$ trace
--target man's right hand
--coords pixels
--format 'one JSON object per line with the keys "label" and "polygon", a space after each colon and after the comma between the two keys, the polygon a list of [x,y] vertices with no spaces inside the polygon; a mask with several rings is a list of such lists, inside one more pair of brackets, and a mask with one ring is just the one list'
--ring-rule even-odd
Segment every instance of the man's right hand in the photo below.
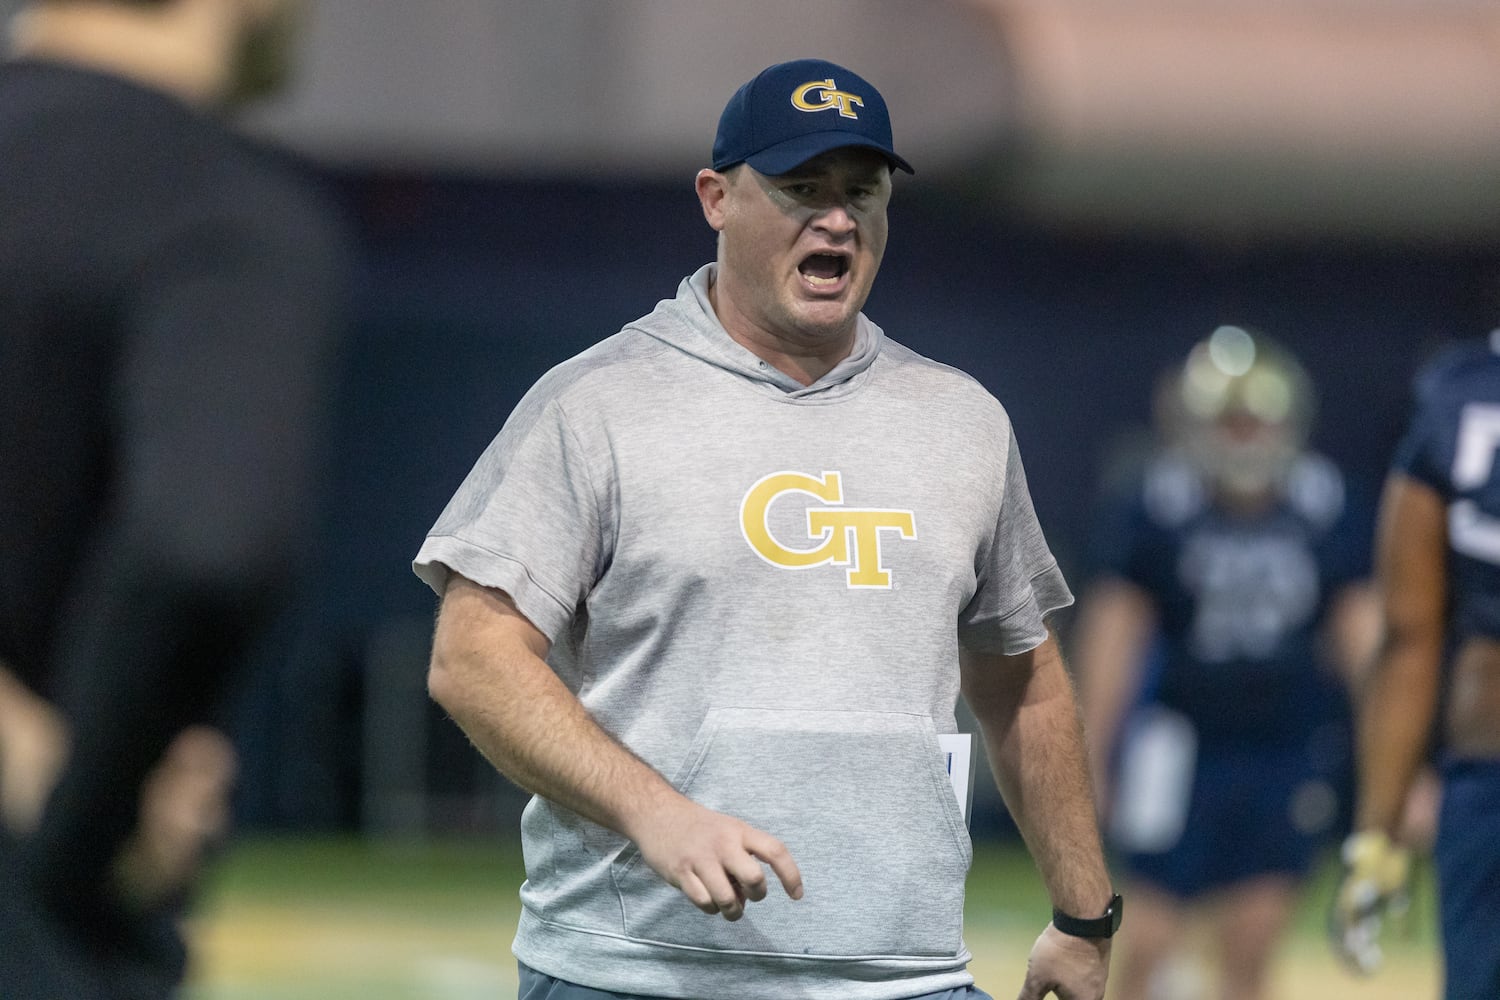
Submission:
{"label": "man's right hand", "polygon": [[765,899],[768,885],[762,862],[771,867],[792,899],[802,897],[802,878],[785,845],[769,834],[691,801],[599,725],[545,661],[551,643],[504,591],[488,588],[455,574],[446,586],[435,633],[428,683],[431,697],[450,714],[484,756],[517,785],[623,835],[638,846],[646,863],[703,911],[737,921],[743,914],[745,902]]}
{"label": "man's right hand", "polygon": [[767,880],[762,861],[775,873],[790,899],[799,899],[804,895],[801,874],[782,841],[736,818],[711,810],[685,798],[676,798],[668,807],[651,809],[634,830],[628,831],[648,865],[707,914],[719,914],[732,922],[743,916],[746,902],[763,900],[767,894]]}

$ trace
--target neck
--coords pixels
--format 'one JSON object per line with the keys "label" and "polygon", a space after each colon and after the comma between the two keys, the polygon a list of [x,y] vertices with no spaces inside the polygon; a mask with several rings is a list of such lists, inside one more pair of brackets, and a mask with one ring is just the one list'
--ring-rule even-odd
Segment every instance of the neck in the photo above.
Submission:
{"label": "neck", "polygon": [[202,105],[218,101],[228,85],[230,56],[234,28],[229,4],[181,0],[158,7],[138,7],[122,4],[80,0],[76,2],[32,5],[14,19],[11,30],[11,50],[17,56],[62,62],[127,78],[142,85],[171,94],[191,104]]}

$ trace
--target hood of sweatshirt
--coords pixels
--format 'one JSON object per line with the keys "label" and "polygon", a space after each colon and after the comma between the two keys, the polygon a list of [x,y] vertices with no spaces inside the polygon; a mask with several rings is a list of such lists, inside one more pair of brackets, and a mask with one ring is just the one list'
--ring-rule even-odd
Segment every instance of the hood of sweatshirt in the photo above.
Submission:
{"label": "hood of sweatshirt", "polygon": [[661,301],[652,312],[626,327],[651,336],[696,359],[736,375],[756,389],[791,400],[826,402],[857,390],[885,343],[882,330],[859,313],[854,344],[849,355],[813,384],[805,386],[732,339],[714,312],[708,293],[718,265],[710,262],[682,281],[675,298]]}

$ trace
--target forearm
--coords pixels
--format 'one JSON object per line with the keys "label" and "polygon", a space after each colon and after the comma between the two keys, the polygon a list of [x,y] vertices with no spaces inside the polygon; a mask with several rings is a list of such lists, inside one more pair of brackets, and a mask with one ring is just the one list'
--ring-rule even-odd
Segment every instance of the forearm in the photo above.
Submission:
{"label": "forearm", "polygon": [[1086,763],[1082,734],[1072,697],[1057,697],[1023,707],[1009,733],[989,750],[992,767],[996,768],[1001,790],[1055,905],[1070,913],[1082,916],[1097,916],[1112,894],[1110,879],[1103,860]]}
{"label": "forearm", "polygon": [[[666,801],[681,798],[671,784],[603,729],[545,662],[546,642],[514,609],[506,596],[457,578],[447,591],[434,643],[428,690],[490,763],[515,784],[634,840],[637,821]],[[504,618],[492,617],[498,608]]]}
{"label": "forearm", "polygon": [[1147,645],[1155,623],[1155,610],[1151,597],[1139,587],[1122,579],[1107,577],[1090,587],[1080,604],[1075,655],[1071,658],[1079,679],[1079,695],[1093,778],[1096,783],[1105,781],[1109,756],[1123,719],[1138,688]]}
{"label": "forearm", "polygon": [[1408,791],[1427,751],[1436,718],[1447,620],[1447,519],[1444,499],[1428,485],[1396,473],[1387,480],[1377,534],[1376,561],[1384,633],[1379,654],[1358,688],[1359,799],[1355,818],[1358,829],[1396,833]]}
{"label": "forearm", "polygon": [[1020,662],[982,670],[974,665],[967,670],[966,694],[982,725],[988,758],[1005,802],[1032,855],[1055,906],[1075,915],[1092,917],[1102,912],[1113,892],[1104,860],[1094,810],[1083,732],[1072,687],[1054,643],[1050,639],[1030,657],[1030,672],[1024,677],[1004,676],[1020,672]]}
{"label": "forearm", "polygon": [[782,841],[733,817],[712,811],[688,799],[599,725],[545,661],[549,642],[504,593],[454,575],[446,588],[435,637],[428,689],[499,771],[524,788],[625,836],[638,846],[647,864],[704,912],[739,920],[747,902],[765,898],[767,879],[761,863],[768,864],[792,899],[802,897],[801,875]]}
{"label": "forearm", "polygon": [[1392,637],[1382,649],[1358,699],[1357,745],[1359,765],[1356,829],[1379,830],[1394,836],[1398,831],[1408,793],[1424,761],[1435,718],[1438,697],[1436,660],[1441,654],[1434,644],[1411,637]]}

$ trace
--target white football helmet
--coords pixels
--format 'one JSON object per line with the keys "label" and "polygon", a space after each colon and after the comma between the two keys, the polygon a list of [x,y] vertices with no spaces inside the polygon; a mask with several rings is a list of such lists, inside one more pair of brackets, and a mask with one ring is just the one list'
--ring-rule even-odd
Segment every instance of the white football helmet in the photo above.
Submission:
{"label": "white football helmet", "polygon": [[1222,326],[1192,348],[1183,364],[1163,378],[1157,397],[1157,423],[1167,441],[1183,453],[1217,489],[1233,498],[1248,499],[1263,497],[1279,487],[1305,445],[1315,409],[1314,389],[1306,371],[1289,352],[1264,336],[1233,326]]}

